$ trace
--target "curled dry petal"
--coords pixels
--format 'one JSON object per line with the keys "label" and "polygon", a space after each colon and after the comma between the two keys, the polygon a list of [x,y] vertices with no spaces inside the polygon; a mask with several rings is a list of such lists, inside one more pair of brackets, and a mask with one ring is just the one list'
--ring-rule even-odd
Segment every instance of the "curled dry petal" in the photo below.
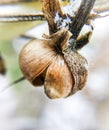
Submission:
{"label": "curled dry petal", "polygon": [[58,55],[57,57],[48,68],[46,73],[44,87],[45,85],[45,92],[48,96],[48,97],[53,99],[55,98],[59,98],[66,97],[71,93],[72,87],[74,83],[74,81],[71,73],[63,57],[63,56]]}
{"label": "curled dry petal", "polygon": [[71,94],[72,94],[78,91],[79,90],[81,90],[85,85],[87,78],[87,73],[88,75],[87,70],[85,67],[86,63],[87,65],[87,60],[82,56],[75,50],[72,51],[72,50],[67,49],[63,51],[64,57],[69,67],[74,78],[74,81],[75,83],[72,90]]}
{"label": "curled dry petal", "polygon": [[42,40],[38,39],[34,39],[31,41],[25,46],[24,47],[21,52],[20,55],[19,59],[20,67],[25,77],[34,85],[42,85],[44,81],[44,72],[51,63],[54,58],[56,55],[56,54],[53,50],[52,48],[48,43],[52,41],[48,40]]}

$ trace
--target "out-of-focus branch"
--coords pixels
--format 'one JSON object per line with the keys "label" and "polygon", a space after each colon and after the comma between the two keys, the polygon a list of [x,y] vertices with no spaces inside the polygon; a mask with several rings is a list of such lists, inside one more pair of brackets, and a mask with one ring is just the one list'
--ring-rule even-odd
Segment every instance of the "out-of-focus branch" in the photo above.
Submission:
{"label": "out-of-focus branch", "polygon": [[38,0],[0,0],[0,4],[7,4],[14,3],[25,2],[29,2],[36,1]]}
{"label": "out-of-focus branch", "polygon": [[109,11],[109,0],[97,0],[97,2],[96,2],[94,7],[93,10],[98,13],[103,13],[101,12]]}
{"label": "out-of-focus branch", "polygon": [[102,14],[94,12],[95,13],[90,14],[88,18],[88,20],[94,20],[98,18],[103,18],[109,16],[109,12],[106,14]]}
{"label": "out-of-focus branch", "polygon": [[14,85],[26,79],[25,78],[24,76],[22,77],[21,77],[18,79],[9,84],[3,88],[0,92],[0,93],[3,92]]}
{"label": "out-of-focus branch", "polygon": [[40,13],[36,14],[23,14],[9,15],[0,15],[0,22],[15,22],[28,21],[36,21],[41,20],[41,21],[45,20],[45,18],[43,14],[44,13]]}

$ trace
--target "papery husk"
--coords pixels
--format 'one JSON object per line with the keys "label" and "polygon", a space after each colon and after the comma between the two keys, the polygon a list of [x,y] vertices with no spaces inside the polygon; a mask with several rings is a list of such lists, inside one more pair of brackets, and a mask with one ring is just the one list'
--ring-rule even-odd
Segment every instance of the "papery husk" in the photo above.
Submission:
{"label": "papery husk", "polygon": [[73,94],[79,90],[81,90],[85,85],[87,78],[88,73],[86,67],[85,67],[87,63],[87,60],[82,56],[75,50],[72,50],[68,48],[67,49],[63,51],[64,57],[67,63],[67,64],[69,67],[74,78],[74,81],[75,83],[72,89],[71,94]]}
{"label": "papery husk", "polygon": [[57,98],[61,98],[66,97],[71,93],[72,88],[74,84],[73,76],[72,75],[66,63],[66,61],[65,61],[63,56],[59,55],[57,57],[48,68],[46,73],[44,85],[45,87],[45,92],[49,98],[53,99]]}
{"label": "papery husk", "polygon": [[43,73],[51,63],[54,58],[55,58],[56,54],[55,52],[50,45],[51,40],[44,40],[38,39],[34,39],[31,41],[23,47],[22,51],[21,51],[19,59],[20,67],[25,77],[34,85],[42,85],[44,82],[44,75]]}

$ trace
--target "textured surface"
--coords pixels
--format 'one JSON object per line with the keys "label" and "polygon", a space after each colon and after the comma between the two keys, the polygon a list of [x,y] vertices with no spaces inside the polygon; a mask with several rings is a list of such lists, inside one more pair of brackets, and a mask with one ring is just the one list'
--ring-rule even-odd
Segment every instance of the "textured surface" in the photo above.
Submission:
{"label": "textured surface", "polygon": [[87,77],[87,71],[85,67],[86,63],[87,63],[86,59],[82,56],[75,50],[73,51],[69,49],[63,51],[65,59],[69,67],[74,78],[74,83],[75,81],[74,87],[72,92],[74,93],[79,90],[83,88],[85,85]]}

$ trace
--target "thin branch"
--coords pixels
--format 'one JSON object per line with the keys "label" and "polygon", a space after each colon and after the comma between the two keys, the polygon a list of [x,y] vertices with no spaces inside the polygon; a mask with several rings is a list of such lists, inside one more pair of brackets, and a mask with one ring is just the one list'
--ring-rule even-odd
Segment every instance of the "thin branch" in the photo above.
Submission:
{"label": "thin branch", "polygon": [[37,0],[0,0],[0,4],[9,4],[13,3],[26,2],[26,3],[29,2],[33,2]]}
{"label": "thin branch", "polygon": [[14,85],[26,79],[25,78],[24,76],[14,81],[3,88],[0,92],[0,93],[3,92]]}
{"label": "thin branch", "polygon": [[97,9],[97,7],[93,9],[94,11],[98,13],[102,13],[108,11],[109,11],[109,5],[108,5],[104,7],[98,7]]}
{"label": "thin branch", "polygon": [[24,76],[14,81],[8,85],[6,86],[11,86],[20,82],[21,81],[25,80],[25,77]]}
{"label": "thin branch", "polygon": [[45,19],[44,15],[42,14],[44,13],[39,13],[37,14],[26,14],[12,15],[3,15],[5,16],[1,15],[0,16],[0,22],[19,22],[24,21],[22,22],[27,21],[25,22],[30,21],[38,21],[39,20],[44,21]]}
{"label": "thin branch", "polygon": [[94,7],[93,10],[98,13],[103,13],[101,12],[109,11],[109,0],[97,0],[97,2],[96,2]]}
{"label": "thin branch", "polygon": [[91,10],[93,7],[96,0],[82,0],[80,7],[78,10],[78,11],[73,21],[70,26],[70,30],[73,35],[73,38],[76,39],[77,39],[78,36],[83,26],[86,22],[91,11]]}
{"label": "thin branch", "polygon": [[102,14],[94,12],[95,13],[90,14],[88,18],[88,20],[94,20],[98,18],[103,18],[109,16],[109,12],[108,14]]}

